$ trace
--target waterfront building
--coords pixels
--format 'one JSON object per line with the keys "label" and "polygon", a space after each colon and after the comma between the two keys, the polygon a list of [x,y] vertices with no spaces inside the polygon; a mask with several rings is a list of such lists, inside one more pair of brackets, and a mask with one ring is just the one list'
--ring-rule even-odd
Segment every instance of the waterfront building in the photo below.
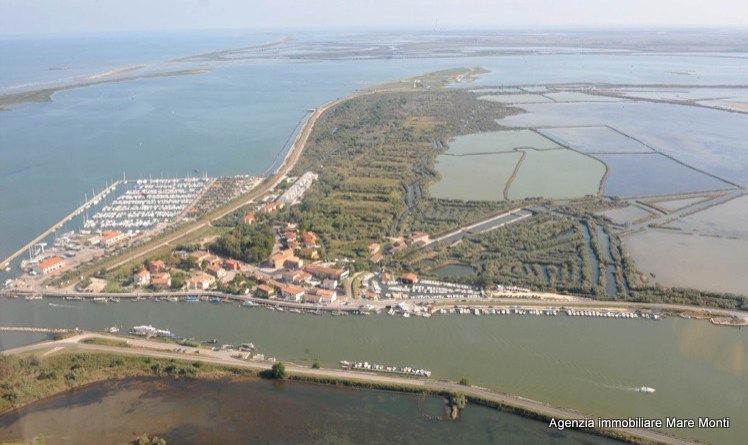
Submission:
{"label": "waterfront building", "polygon": [[64,267],[66,263],[64,259],[58,256],[53,256],[41,262],[35,266],[36,272],[42,274],[48,274]]}
{"label": "waterfront building", "polygon": [[321,264],[308,264],[304,269],[318,279],[333,278],[337,280],[341,280],[347,278],[349,274],[349,270],[328,267]]}
{"label": "waterfront building", "polygon": [[105,230],[103,231],[99,240],[99,244],[103,247],[108,248],[113,246],[124,240],[127,236],[123,233],[118,231]]}
{"label": "waterfront building", "polygon": [[257,297],[264,298],[272,298],[275,294],[275,289],[270,286],[263,284],[261,284],[257,286],[255,294]]}
{"label": "waterfront building", "polygon": [[134,273],[132,278],[134,286],[146,286],[150,283],[151,279],[151,273],[144,267]]}
{"label": "waterfront building", "polygon": [[192,274],[186,281],[186,283],[188,290],[205,290],[214,285],[216,281],[215,277],[211,276],[206,273],[201,271],[197,271]]}
{"label": "waterfront building", "polygon": [[227,273],[225,269],[216,265],[210,265],[206,267],[206,272],[217,279],[221,279],[225,277]]}
{"label": "waterfront building", "polygon": [[163,290],[167,289],[171,287],[171,275],[167,272],[162,272],[151,275],[151,284],[155,289],[159,290]]}
{"label": "waterfront building", "polygon": [[335,291],[324,289],[315,289],[308,293],[304,296],[305,302],[310,303],[314,303],[318,304],[325,303],[331,303],[337,300],[337,295]]}
{"label": "waterfront building", "polygon": [[281,293],[284,298],[297,302],[301,301],[304,294],[304,290],[300,288],[293,286],[283,286],[281,289]]}

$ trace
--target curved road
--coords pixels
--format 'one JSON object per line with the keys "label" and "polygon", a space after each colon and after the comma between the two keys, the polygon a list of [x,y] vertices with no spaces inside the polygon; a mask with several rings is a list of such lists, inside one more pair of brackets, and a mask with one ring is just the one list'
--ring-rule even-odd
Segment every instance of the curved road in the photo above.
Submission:
{"label": "curved road", "polygon": [[[146,356],[197,361],[226,366],[234,366],[259,371],[272,368],[270,362],[256,362],[240,360],[230,356],[236,352],[220,351],[213,351],[201,349],[199,354],[195,353],[198,348],[180,347],[187,352],[173,352],[177,345],[140,339],[127,339],[130,348],[81,343],[81,340],[89,338],[104,338],[119,341],[125,341],[122,337],[92,333],[83,333],[74,337],[57,341],[48,341],[3,351],[5,355],[52,349],[56,352],[62,349],[78,349],[124,355]],[[462,385],[449,381],[400,377],[364,372],[329,369],[315,369],[289,364],[285,367],[289,374],[322,378],[331,378],[406,386],[444,392],[459,393],[538,413],[547,416],[562,419],[585,419],[583,415],[567,410],[554,407],[529,399],[496,393],[483,388]],[[629,434],[650,442],[677,445],[692,445],[696,443],[649,430],[630,428],[615,428],[610,430]]]}

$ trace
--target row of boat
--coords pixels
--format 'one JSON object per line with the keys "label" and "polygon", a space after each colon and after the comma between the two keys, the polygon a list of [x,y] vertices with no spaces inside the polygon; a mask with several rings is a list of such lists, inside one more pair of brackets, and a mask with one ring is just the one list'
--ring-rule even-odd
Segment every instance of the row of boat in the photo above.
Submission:
{"label": "row of boat", "polygon": [[340,363],[342,368],[348,370],[367,371],[371,371],[385,373],[401,374],[422,377],[431,377],[431,371],[422,368],[402,367],[389,366],[365,362],[349,362],[343,359]]}

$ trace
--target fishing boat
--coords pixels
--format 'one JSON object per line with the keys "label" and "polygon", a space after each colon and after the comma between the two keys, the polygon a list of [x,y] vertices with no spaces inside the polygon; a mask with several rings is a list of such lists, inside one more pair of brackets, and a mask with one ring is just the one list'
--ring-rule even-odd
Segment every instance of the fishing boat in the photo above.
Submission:
{"label": "fishing boat", "polygon": [[241,306],[248,307],[255,307],[259,306],[259,304],[249,300],[242,302]]}
{"label": "fishing boat", "polygon": [[197,296],[187,296],[184,301],[187,302],[191,303],[195,303],[199,302],[199,300]]}
{"label": "fishing boat", "polygon": [[32,295],[28,295],[24,297],[24,300],[30,301],[37,300],[41,300],[43,296],[36,294]]}
{"label": "fishing boat", "polygon": [[170,302],[179,302],[179,298],[176,296],[171,296],[166,299]]}
{"label": "fishing boat", "polygon": [[222,301],[220,297],[211,297],[209,301],[211,303],[220,303]]}
{"label": "fishing boat", "polygon": [[66,299],[64,300],[69,301],[82,301],[83,298],[79,296],[68,296],[64,298]]}
{"label": "fishing boat", "polygon": [[117,333],[121,330],[118,327],[114,326],[107,328],[105,330],[106,333],[115,334],[113,333]]}

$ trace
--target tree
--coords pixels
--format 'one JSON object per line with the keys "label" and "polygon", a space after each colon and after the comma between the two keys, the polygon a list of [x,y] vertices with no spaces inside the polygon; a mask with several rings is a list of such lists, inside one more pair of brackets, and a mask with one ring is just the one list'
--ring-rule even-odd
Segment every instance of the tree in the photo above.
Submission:
{"label": "tree", "polygon": [[285,379],[287,376],[285,368],[285,366],[282,362],[278,362],[278,363],[273,364],[271,369],[270,372],[270,377],[274,379]]}
{"label": "tree", "polygon": [[315,369],[320,369],[320,362],[318,361],[314,361],[312,365],[312,368]]}
{"label": "tree", "polygon": [[466,377],[462,377],[459,382],[460,385],[466,386],[470,386],[470,383],[468,378]]}

